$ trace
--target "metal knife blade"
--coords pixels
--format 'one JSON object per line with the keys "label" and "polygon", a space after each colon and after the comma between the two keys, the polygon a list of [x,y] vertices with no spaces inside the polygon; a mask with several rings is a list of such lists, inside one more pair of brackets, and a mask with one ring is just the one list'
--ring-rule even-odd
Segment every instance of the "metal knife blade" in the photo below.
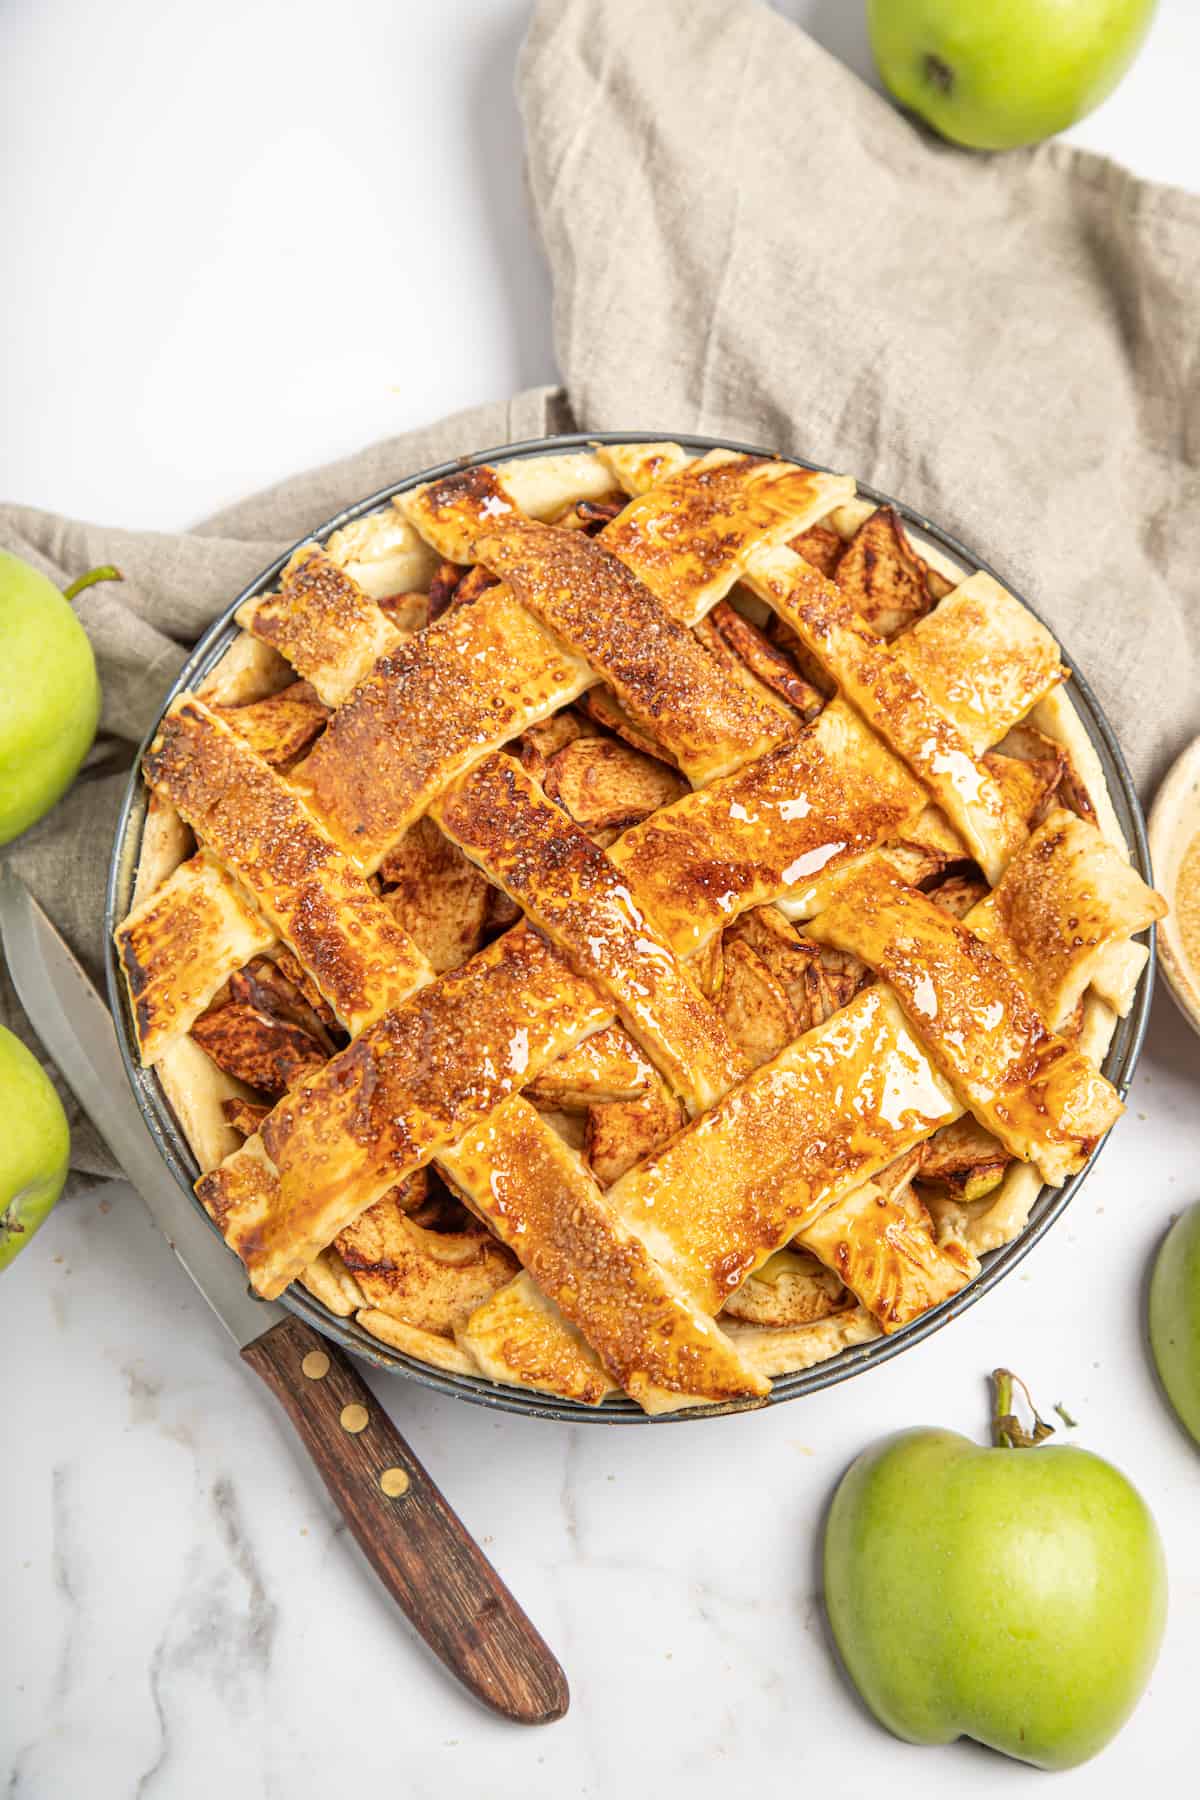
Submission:
{"label": "metal knife blade", "polygon": [[0,941],[20,1001],[44,1045],[83,1108],[97,1128],[196,1287],[241,1348],[285,1318],[283,1309],[250,1293],[238,1263],[200,1209],[175,1181],[147,1128],[129,1086],[108,1008],[61,936],[11,868],[0,865]]}

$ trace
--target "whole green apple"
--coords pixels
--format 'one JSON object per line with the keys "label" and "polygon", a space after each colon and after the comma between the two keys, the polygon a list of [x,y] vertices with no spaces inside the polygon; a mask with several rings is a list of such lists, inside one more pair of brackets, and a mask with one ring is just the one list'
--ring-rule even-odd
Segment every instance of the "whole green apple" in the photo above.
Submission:
{"label": "whole green apple", "polygon": [[1031,144],[1067,128],[1098,106],[1114,89],[1131,64],[1149,27],[1156,0],[867,0],[871,42],[880,73],[894,97],[948,139],[976,149],[999,150]]}
{"label": "whole green apple", "polygon": [[954,1432],[928,1428],[900,1432],[862,1454],[843,1478],[831,1506],[824,1546],[826,1602],[835,1640],[849,1674],[872,1711],[894,1734],[917,1744],[941,1744],[963,1735],[1047,1770],[1073,1767],[1101,1751],[1132,1712],[1152,1671],[1165,1623],[1166,1579],[1161,1545],[1152,1516],[1131,1483],[1106,1461],[1078,1447],[983,1448]]}
{"label": "whole green apple", "polygon": [[6,1267],[34,1235],[57,1200],[67,1175],[70,1143],[68,1123],[55,1088],[34,1056],[13,1033],[0,1025],[0,1181],[0,1270]]}
{"label": "whole green apple", "polygon": [[0,551],[0,845],[11,840],[47,813],[71,783],[92,742],[99,716],[100,690],[91,646],[67,599],[46,577],[9,552]]}
{"label": "whole green apple", "polygon": [[1159,1251],[1152,1276],[1149,1301],[1149,1321],[1151,1345],[1161,1382],[1178,1416],[1192,1436],[1200,1443],[1200,1202],[1183,1213],[1169,1231]]}

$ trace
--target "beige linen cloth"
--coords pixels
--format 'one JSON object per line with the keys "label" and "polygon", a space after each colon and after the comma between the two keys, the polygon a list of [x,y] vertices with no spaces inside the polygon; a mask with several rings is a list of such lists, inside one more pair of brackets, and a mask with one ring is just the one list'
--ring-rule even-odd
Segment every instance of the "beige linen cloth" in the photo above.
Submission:
{"label": "beige linen cloth", "polygon": [[[460,415],[280,486],[179,536],[108,531],[23,508],[0,508],[0,541],[63,583],[95,563],[117,562],[127,581],[84,593],[77,606],[96,648],[106,695],[101,736],[84,775],[61,807],[7,853],[95,973],[101,965],[102,892],[115,815],[135,750],[192,641],[263,565],[348,502],[437,460],[571,426],[728,435],[845,468],[937,519],[1000,568],[1059,632],[1107,708],[1143,791],[1200,721],[1197,673],[1200,628],[1200,199],[1139,181],[1103,160],[1057,145],[995,158],[966,154],[932,140],[780,16],[752,0],[548,0],[536,9],[518,71],[531,196],[554,276],[556,342],[567,394],[543,389]],[[75,1165],[96,1174],[112,1166],[86,1122],[75,1132]],[[26,1032],[10,989],[0,987],[0,1018]]]}

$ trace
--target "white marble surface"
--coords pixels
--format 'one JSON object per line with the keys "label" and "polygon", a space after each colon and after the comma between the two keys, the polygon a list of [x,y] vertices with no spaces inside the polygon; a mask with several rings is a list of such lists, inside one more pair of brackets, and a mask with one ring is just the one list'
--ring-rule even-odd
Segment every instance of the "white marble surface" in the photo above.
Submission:
{"label": "white marble surface", "polygon": [[[1114,1748],[1054,1791],[1099,1797],[1166,1780],[1187,1792],[1200,1749],[1193,1676],[1200,1647],[1199,1459],[1163,1410],[1143,1348],[1142,1299],[1148,1260],[1174,1210],[1200,1196],[1197,1043],[1161,995],[1128,1114],[1081,1197],[1024,1267],[954,1327],[855,1383],[765,1414],[668,1429],[605,1430],[502,1419],[387,1378],[376,1389],[563,1658],[574,1686],[571,1715],[552,1729],[526,1734],[482,1716],[420,1651],[359,1560],[271,1400],[245,1372],[128,1189],[113,1185],[62,1207],[2,1285],[0,1349],[5,1376],[0,1526],[0,1781],[9,1800],[194,1800],[370,1794],[600,1797],[804,1790],[849,1800],[910,1791],[975,1799],[1026,1791],[1037,1775],[968,1746],[922,1752],[895,1743],[869,1720],[837,1674],[825,1644],[814,1557],[822,1506],[851,1456],[887,1428],[926,1421],[982,1430],[985,1370],[1005,1360],[1080,1421],[1072,1437],[1118,1460],[1144,1489],[1165,1534],[1173,1585],[1169,1636],[1147,1700]],[[547,287],[522,210],[510,69],[525,9],[515,3],[192,6],[11,0],[0,11],[0,109],[8,135],[0,192],[8,264],[0,361],[6,416],[0,487],[6,495],[116,521],[176,527],[258,483],[447,409],[553,374]],[[1166,0],[1145,57],[1119,95],[1075,135],[1150,174],[1200,188],[1200,154],[1184,84],[1200,62],[1200,18],[1189,0]],[[358,277],[332,299],[293,279],[307,232],[331,231]],[[796,0],[788,9],[854,62],[863,54],[855,0]]]}

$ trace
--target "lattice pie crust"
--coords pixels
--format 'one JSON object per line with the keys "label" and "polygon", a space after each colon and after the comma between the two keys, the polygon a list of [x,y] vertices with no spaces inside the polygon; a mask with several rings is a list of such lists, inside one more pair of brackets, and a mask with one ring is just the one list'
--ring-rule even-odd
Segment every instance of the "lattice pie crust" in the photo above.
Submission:
{"label": "lattice pie crust", "polygon": [[466,467],[295,553],[275,592],[242,607],[242,633],[210,676],[172,704],[143,763],[151,797],[132,911],[116,933],[144,1061],[155,1068],[203,1171],[196,1190],[259,1291],[273,1297],[293,1280],[388,1344],[432,1364],[595,1404],[619,1386],[648,1411],[763,1399],[773,1377],[905,1324],[972,1281],[981,1255],[1019,1233],[1040,1188],[1078,1170],[1122,1108],[1099,1066],[1148,954],[1133,938],[1165,910],[1133,870],[1052,635],[990,576],[958,568],[840,477],[717,449],[697,458],[661,442]]}

